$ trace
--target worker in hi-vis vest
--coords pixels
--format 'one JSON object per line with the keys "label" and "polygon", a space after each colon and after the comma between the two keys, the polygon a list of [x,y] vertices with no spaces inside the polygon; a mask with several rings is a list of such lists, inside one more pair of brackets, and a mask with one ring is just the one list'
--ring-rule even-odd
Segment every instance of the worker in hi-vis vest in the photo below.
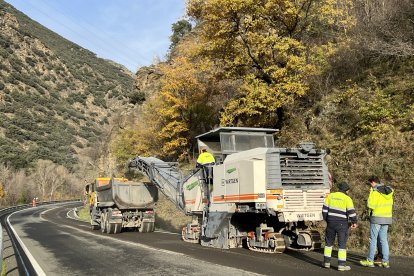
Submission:
{"label": "worker in hi-vis vest", "polygon": [[197,160],[197,164],[202,165],[210,164],[211,163],[215,163],[215,159],[213,155],[207,151],[205,147],[202,147],[201,150],[201,152]]}
{"label": "worker in hi-vis vest", "polygon": [[203,169],[203,175],[206,183],[210,185],[210,190],[212,189],[211,184],[212,186],[213,178],[213,169],[211,165],[215,165],[215,159],[213,155],[207,151],[205,147],[201,147],[201,152],[197,160],[197,167],[202,167]]}
{"label": "worker in hi-vis vest", "polygon": [[347,182],[342,182],[338,184],[338,192],[335,192],[328,195],[325,200],[322,211],[323,217],[327,224],[325,236],[324,261],[323,266],[326,268],[330,268],[330,264],[333,244],[337,235],[338,237],[338,271],[347,271],[351,269],[346,263],[347,254],[346,245],[348,237],[348,220],[352,222],[351,229],[355,229],[357,226],[357,218],[352,199],[347,195],[350,188]]}
{"label": "worker in hi-vis vest", "polygon": [[360,261],[360,265],[367,267],[374,267],[375,255],[378,245],[378,239],[380,243],[379,253],[382,255],[381,266],[385,268],[390,268],[389,259],[388,229],[392,222],[393,199],[394,191],[392,188],[381,183],[378,176],[371,176],[368,180],[368,184],[370,187],[370,191],[367,203],[370,215],[370,242],[368,255],[366,259]]}

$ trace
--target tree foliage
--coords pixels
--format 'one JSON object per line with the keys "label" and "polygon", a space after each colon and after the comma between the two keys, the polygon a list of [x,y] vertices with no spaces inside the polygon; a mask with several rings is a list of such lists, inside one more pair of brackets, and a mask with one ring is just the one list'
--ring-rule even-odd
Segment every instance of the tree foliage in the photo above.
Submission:
{"label": "tree foliage", "polygon": [[52,162],[48,160],[38,160],[35,169],[33,176],[33,180],[36,185],[38,193],[38,197],[42,200],[46,201],[50,201],[54,198],[55,194],[63,185],[68,184],[69,174],[68,170],[64,167],[60,165],[57,165]]}
{"label": "tree foliage", "polygon": [[192,28],[192,26],[190,22],[184,19],[182,19],[172,24],[171,31],[172,29],[172,34],[170,37],[171,44],[169,48],[174,49],[184,36],[191,32]]}
{"label": "tree foliage", "polygon": [[214,120],[217,108],[208,100],[214,98],[215,91],[209,91],[209,74],[207,70],[208,65],[201,63],[195,63],[191,61],[189,57],[181,56],[172,60],[173,66],[168,65],[160,67],[164,75],[162,82],[161,90],[158,98],[156,99],[161,104],[154,110],[159,116],[161,129],[158,135],[161,141],[163,141],[162,151],[164,156],[185,158],[191,150],[193,143],[189,139],[199,132],[211,125]]}
{"label": "tree foliage", "polygon": [[241,78],[243,82],[240,92],[240,96],[230,101],[223,113],[221,119],[221,125],[263,125],[276,124],[278,117],[275,112],[282,107],[293,102],[295,98],[302,96],[309,90],[307,79],[311,76],[318,73],[318,63],[314,55],[318,47],[327,47],[333,40],[332,34],[338,31],[347,29],[351,22],[347,15],[348,7],[348,1],[339,2],[329,0],[321,1],[305,0],[299,1],[283,0],[263,0],[259,1],[229,0],[224,1],[214,0],[190,0],[187,6],[188,14],[198,23],[201,45],[200,55],[208,57],[218,63],[229,78]]}
{"label": "tree foliage", "polygon": [[113,146],[122,162],[132,155],[128,154],[129,149],[136,154],[153,154],[169,160],[190,159],[195,145],[193,137],[201,133],[209,130],[218,123],[218,115],[226,96],[222,96],[231,90],[230,85],[222,83],[216,83],[211,72],[214,68],[209,61],[194,56],[198,45],[192,38],[180,42],[175,49],[177,56],[172,58],[169,62],[158,65],[162,75],[159,92],[152,97],[148,98],[143,107],[142,117],[133,129],[122,130]]}
{"label": "tree foliage", "polygon": [[60,165],[55,164],[50,161],[42,160],[37,162],[35,167],[30,170],[17,170],[0,162],[0,182],[2,190],[0,190],[0,206],[12,206],[18,204],[26,204],[31,202],[33,198],[37,197],[40,200],[47,200],[45,201],[64,199],[71,199],[78,198],[80,194],[82,183],[76,175],[68,173],[67,169]]}

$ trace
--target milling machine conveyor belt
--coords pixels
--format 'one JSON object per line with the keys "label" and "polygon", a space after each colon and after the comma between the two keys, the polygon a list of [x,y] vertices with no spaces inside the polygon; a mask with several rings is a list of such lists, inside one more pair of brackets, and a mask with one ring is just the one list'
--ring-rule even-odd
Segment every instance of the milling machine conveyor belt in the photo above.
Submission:
{"label": "milling machine conveyor belt", "polygon": [[183,197],[182,189],[183,177],[178,168],[176,162],[165,162],[157,158],[153,157],[142,157],[138,156],[128,160],[126,165],[128,169],[136,170],[144,174],[149,178],[150,182],[157,186],[157,188],[173,202],[178,208],[182,209],[184,208]]}

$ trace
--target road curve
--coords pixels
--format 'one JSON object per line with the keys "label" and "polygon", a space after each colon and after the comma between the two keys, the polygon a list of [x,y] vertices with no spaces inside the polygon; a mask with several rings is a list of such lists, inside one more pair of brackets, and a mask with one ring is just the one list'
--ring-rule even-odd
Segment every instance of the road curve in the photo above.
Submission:
{"label": "road curve", "polygon": [[[299,252],[289,251],[283,254],[267,254],[252,252],[246,249],[219,250],[181,241],[179,235],[160,232],[148,233],[126,232],[116,235],[103,234],[99,231],[92,231],[87,223],[71,218],[71,210],[80,203],[67,203],[51,206],[41,206],[18,212],[12,215],[9,220],[22,241],[46,275],[179,275],[280,275],[330,275],[338,272],[334,269],[326,269],[319,267],[324,255],[320,252]],[[364,256],[348,253],[348,262],[352,267],[351,275],[414,275],[414,258],[392,256],[390,269],[361,267],[358,263]]]}

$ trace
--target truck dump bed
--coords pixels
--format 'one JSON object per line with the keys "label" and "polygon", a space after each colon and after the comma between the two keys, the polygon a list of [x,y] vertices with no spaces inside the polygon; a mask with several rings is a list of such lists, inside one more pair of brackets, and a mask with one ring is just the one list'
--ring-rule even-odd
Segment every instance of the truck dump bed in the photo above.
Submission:
{"label": "truck dump bed", "polygon": [[98,178],[95,185],[98,198],[98,207],[108,207],[115,206],[119,209],[153,208],[154,203],[158,198],[158,192],[156,187],[151,184],[130,181],[120,178]]}

